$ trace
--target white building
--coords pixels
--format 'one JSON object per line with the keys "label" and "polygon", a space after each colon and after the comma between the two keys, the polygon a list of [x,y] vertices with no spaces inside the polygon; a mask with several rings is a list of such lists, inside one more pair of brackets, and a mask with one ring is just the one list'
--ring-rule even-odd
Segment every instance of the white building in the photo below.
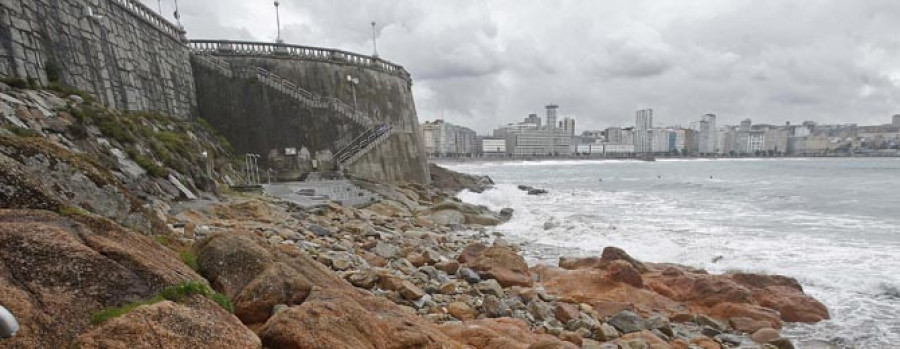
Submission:
{"label": "white building", "polygon": [[649,131],[653,128],[653,109],[643,109],[636,112],[635,121],[634,138],[635,152],[640,153],[646,153],[651,151],[651,146],[652,142],[650,138],[651,136]]}
{"label": "white building", "polygon": [[482,141],[482,149],[485,156],[502,156],[507,155],[506,139],[491,138],[483,138]]}
{"label": "white building", "polygon": [[433,156],[455,156],[466,155],[470,156],[476,152],[476,141],[477,135],[475,131],[468,128],[452,124],[439,119],[432,122],[425,122],[421,127],[425,149],[427,153]]}

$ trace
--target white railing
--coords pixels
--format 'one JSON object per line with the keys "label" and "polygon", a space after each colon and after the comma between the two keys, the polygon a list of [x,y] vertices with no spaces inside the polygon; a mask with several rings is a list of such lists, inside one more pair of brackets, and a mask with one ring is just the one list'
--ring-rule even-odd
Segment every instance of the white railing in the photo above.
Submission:
{"label": "white railing", "polygon": [[394,133],[394,128],[390,125],[385,124],[375,126],[367,130],[348,144],[348,145],[336,152],[334,158],[344,166],[350,165],[360,158],[372,149],[385,141]]}
{"label": "white railing", "polygon": [[254,42],[215,40],[191,40],[189,45],[195,52],[204,52],[216,55],[243,55],[266,56],[282,56],[301,59],[344,63],[385,72],[409,80],[411,75],[401,66],[378,58],[335,49],[277,43]]}
{"label": "white railing", "polygon": [[157,13],[137,0],[111,0],[112,3],[117,5],[132,14],[136,17],[155,27],[161,31],[179,41],[183,40],[186,34],[183,29],[173,24]]}

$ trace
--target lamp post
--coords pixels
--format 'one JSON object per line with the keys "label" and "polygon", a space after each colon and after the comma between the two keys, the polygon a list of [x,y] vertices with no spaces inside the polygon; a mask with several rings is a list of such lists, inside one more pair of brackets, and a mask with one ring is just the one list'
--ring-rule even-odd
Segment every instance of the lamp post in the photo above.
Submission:
{"label": "lamp post", "polygon": [[161,0],[157,0],[158,4],[158,12],[161,16],[162,15]]}
{"label": "lamp post", "polygon": [[355,110],[358,110],[357,99],[355,91],[355,86],[359,84],[359,78],[356,78],[350,75],[346,76],[348,82],[351,84],[351,88],[352,92],[354,107]]}
{"label": "lamp post", "polygon": [[280,5],[278,1],[274,1],[274,4],[276,12],[277,35],[276,42],[279,43],[283,43],[280,33],[280,20],[279,5]]}
{"label": "lamp post", "polygon": [[183,29],[183,27],[180,21],[180,16],[178,2],[177,0],[174,0],[175,10],[173,14],[180,29]]}
{"label": "lamp post", "polygon": [[376,23],[377,22],[373,21],[371,23],[373,39],[373,57],[377,58],[378,56],[377,50],[376,33],[377,35]]}

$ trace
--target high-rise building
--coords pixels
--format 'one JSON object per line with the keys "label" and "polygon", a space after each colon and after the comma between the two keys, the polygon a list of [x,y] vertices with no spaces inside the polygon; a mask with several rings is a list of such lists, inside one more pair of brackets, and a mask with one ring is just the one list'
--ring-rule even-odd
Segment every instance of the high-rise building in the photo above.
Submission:
{"label": "high-rise building", "polygon": [[534,124],[538,127],[542,126],[541,125],[541,118],[536,114],[529,114],[529,115],[526,119],[525,117],[524,123],[529,124]]}
{"label": "high-rise building", "polygon": [[559,106],[554,104],[546,105],[546,122],[547,128],[551,129],[556,128],[557,124],[557,115]]}
{"label": "high-rise building", "polygon": [[703,119],[703,120],[707,122],[708,131],[708,135],[706,138],[706,153],[713,154],[718,152],[718,134],[716,122],[716,114],[706,114]]}
{"label": "high-rise building", "polygon": [[635,153],[646,153],[651,151],[651,144],[650,131],[653,127],[652,119],[653,119],[653,109],[643,109],[636,112],[634,137]]}
{"label": "high-rise building", "polygon": [[452,124],[439,119],[432,122],[425,122],[421,127],[426,152],[434,156],[447,156],[470,155],[476,152],[477,145],[476,140],[477,135],[476,132],[468,128]]}
{"label": "high-rise building", "polygon": [[575,120],[574,118],[566,117],[561,122],[561,128],[567,132],[565,133],[567,133],[573,136],[575,135]]}
{"label": "high-rise building", "polygon": [[900,127],[900,114],[895,114],[894,116],[893,114],[892,124],[893,126],[897,126]]}

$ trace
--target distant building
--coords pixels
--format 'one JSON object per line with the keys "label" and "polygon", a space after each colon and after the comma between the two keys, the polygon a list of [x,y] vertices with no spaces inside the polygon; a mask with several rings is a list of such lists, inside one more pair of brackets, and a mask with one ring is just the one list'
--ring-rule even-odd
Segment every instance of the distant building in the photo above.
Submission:
{"label": "distant building", "polygon": [[482,138],[482,149],[484,156],[503,156],[507,155],[506,142],[506,138]]}
{"label": "distant building", "polygon": [[652,144],[650,131],[653,127],[653,109],[643,109],[637,111],[635,118],[634,138],[635,152],[640,153],[646,153],[651,151],[651,144]]}
{"label": "distant building", "polygon": [[898,127],[900,127],[900,114],[894,114],[892,120],[892,125]]}
{"label": "distant building", "polygon": [[635,146],[632,144],[609,144],[604,146],[604,154],[613,156],[620,155],[629,155],[635,153]]}
{"label": "distant building", "polygon": [[673,131],[674,137],[672,144],[672,149],[683,154],[693,154],[698,152],[696,139],[698,131],[690,129],[677,129]]}
{"label": "distant building", "polygon": [[557,115],[559,106],[554,104],[546,105],[546,119],[547,125],[546,123],[548,129],[552,129],[557,127]]}
{"label": "distant building", "polygon": [[468,128],[452,124],[439,119],[432,122],[425,122],[421,127],[426,153],[432,156],[444,157],[447,156],[471,156],[477,151],[476,139],[477,135],[475,131]]}
{"label": "distant building", "polygon": [[670,138],[670,130],[658,128],[650,130],[650,139],[651,143],[650,152],[655,153],[669,153],[671,149]]}
{"label": "distant building", "polygon": [[572,141],[573,137],[567,133],[563,129],[555,128],[532,128],[534,129],[510,130],[506,140],[507,148],[509,153],[516,156],[566,156],[572,154]]}
{"label": "distant building", "polygon": [[536,114],[529,114],[529,115],[526,119],[525,117],[524,123],[529,124],[535,124],[537,128],[538,127],[542,127],[541,122],[542,124],[541,118]]}
{"label": "distant building", "polygon": [[573,136],[575,135],[575,119],[570,117],[567,117],[563,118],[561,122],[560,121],[561,126],[560,128],[564,129],[566,132]]}

